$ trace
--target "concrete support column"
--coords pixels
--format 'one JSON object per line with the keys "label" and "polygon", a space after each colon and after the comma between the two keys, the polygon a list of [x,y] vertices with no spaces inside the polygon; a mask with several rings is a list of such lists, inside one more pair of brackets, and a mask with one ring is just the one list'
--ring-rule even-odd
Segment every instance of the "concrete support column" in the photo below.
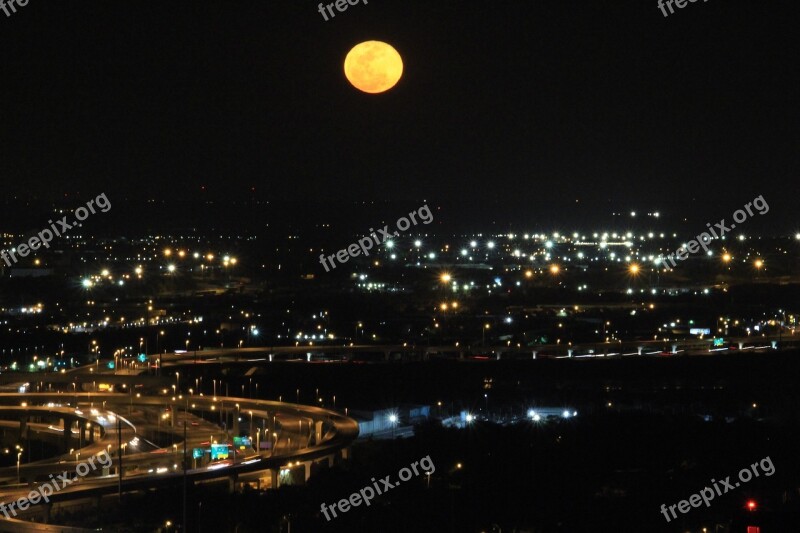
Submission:
{"label": "concrete support column", "polygon": [[20,426],[19,440],[24,440],[27,438],[28,428],[29,416],[23,416],[20,420]]}
{"label": "concrete support column", "polygon": [[637,347],[637,349],[638,355],[642,355],[643,351],[643,347]]}
{"label": "concrete support column", "polygon": [[315,424],[315,438],[316,436],[315,444],[319,444],[322,440],[323,430],[323,421],[317,421]]}
{"label": "concrete support column", "polygon": [[280,487],[280,474],[279,469],[271,469],[269,470],[271,482],[271,487],[272,489],[276,489]]}
{"label": "concrete support column", "polygon": [[64,429],[62,440],[63,453],[68,453],[71,447],[71,420],[62,417],[61,422]]}
{"label": "concrete support column", "polygon": [[308,482],[309,479],[311,474],[311,468],[312,462],[310,461],[306,461],[308,462],[303,462],[302,465],[304,469],[304,482]]}
{"label": "concrete support column", "polygon": [[532,359],[535,360],[537,359],[537,354],[539,353],[535,350],[533,350],[532,353]]}
{"label": "concrete support column", "polygon": [[343,460],[348,460],[352,454],[351,447],[346,447],[341,450],[341,455]]}
{"label": "concrete support column", "polygon": [[672,352],[672,354],[677,354],[678,344],[672,344],[671,348]]}
{"label": "concrete support column", "polygon": [[330,455],[328,456],[327,457],[328,463],[328,467],[331,468],[333,468],[335,464],[335,457],[334,455]]}
{"label": "concrete support column", "polygon": [[571,348],[567,350],[568,357],[573,357],[573,348],[572,350]]}
{"label": "concrete support column", "polygon": [[742,342],[738,342],[738,349],[741,350],[743,349],[744,343]]}

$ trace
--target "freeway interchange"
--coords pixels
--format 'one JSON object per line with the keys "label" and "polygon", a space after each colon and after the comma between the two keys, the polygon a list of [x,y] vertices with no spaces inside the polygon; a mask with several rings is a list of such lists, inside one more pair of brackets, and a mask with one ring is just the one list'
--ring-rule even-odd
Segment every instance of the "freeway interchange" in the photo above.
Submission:
{"label": "freeway interchange", "polygon": [[[118,497],[128,492],[174,487],[182,484],[227,483],[230,491],[247,483],[262,488],[276,488],[290,476],[305,482],[314,469],[331,465],[348,456],[350,446],[359,434],[357,422],[334,411],[290,403],[188,393],[165,386],[167,380],[151,376],[96,374],[82,369],[69,373],[38,376],[35,388],[46,392],[0,392],[0,428],[4,439],[2,451],[17,459],[16,465],[0,468],[0,503],[15,502],[55,479],[65,479],[46,501],[28,506],[16,506],[16,516],[0,516],[0,531],[72,531],[60,526],[47,526],[52,511],[110,496]],[[59,451],[48,457],[26,461],[36,443]],[[212,443],[231,452],[213,460],[208,452]],[[233,446],[233,436],[249,435],[245,445]],[[193,457],[192,450],[204,450],[200,458]],[[97,468],[91,470],[80,464],[90,462]],[[97,392],[109,388],[122,392]]]}

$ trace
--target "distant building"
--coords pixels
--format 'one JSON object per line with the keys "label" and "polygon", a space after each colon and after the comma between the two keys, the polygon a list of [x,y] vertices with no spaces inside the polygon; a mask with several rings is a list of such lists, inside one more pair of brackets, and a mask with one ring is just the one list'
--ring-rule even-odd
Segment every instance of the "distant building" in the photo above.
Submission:
{"label": "distant building", "polygon": [[9,277],[15,278],[34,277],[43,277],[52,276],[54,272],[52,268],[8,268]]}
{"label": "distant building", "polygon": [[[430,406],[424,405],[406,405],[398,408],[373,410],[352,410],[347,414],[359,423],[359,437],[368,437],[378,433],[387,432],[391,431],[394,427],[407,426],[426,421],[430,415]],[[392,416],[396,416],[396,422],[392,421]]]}

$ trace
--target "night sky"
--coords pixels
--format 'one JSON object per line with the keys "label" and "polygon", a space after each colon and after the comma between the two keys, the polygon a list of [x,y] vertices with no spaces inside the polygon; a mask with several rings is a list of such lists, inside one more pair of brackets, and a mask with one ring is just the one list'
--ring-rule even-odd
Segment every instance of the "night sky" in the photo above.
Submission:
{"label": "night sky", "polygon": [[[9,18],[0,12],[2,83],[0,87],[0,174],[6,193],[62,194],[76,192],[171,198],[202,193],[222,198],[256,192],[277,201],[405,200],[436,199],[476,204],[521,206],[605,202],[654,206],[692,199],[732,211],[761,193],[774,204],[798,198],[800,161],[797,6],[795,1],[717,0],[692,3],[665,19],[655,0],[539,1],[372,0],[355,5],[326,23],[312,1],[184,1],[152,2],[32,0]],[[369,39],[388,41],[404,56],[405,73],[397,87],[383,95],[367,95],[351,87],[341,72],[344,56],[354,44]]]}

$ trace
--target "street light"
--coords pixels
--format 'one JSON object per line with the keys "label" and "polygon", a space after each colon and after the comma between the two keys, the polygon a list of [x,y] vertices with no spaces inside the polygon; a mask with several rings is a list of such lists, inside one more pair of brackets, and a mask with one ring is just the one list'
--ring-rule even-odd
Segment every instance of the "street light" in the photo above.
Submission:
{"label": "street light", "polygon": [[22,452],[22,448],[21,447],[19,453],[18,451],[17,460],[17,470],[18,484],[20,484],[21,483],[20,478],[20,464]]}

